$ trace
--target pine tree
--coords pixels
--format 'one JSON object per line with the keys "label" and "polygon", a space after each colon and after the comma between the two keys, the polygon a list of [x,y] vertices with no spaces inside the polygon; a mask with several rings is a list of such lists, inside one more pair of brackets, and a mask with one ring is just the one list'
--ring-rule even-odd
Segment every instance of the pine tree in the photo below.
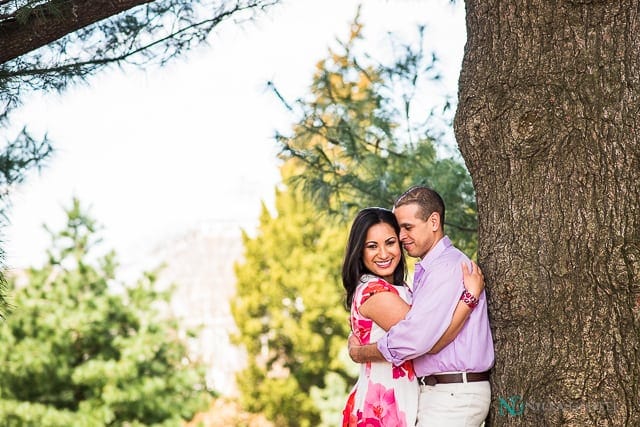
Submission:
{"label": "pine tree", "polygon": [[[362,26],[356,17],[347,41],[341,44],[341,50],[330,50],[328,57],[318,63],[309,94],[292,104],[282,101],[300,118],[289,135],[277,134],[284,158],[291,159],[300,165],[301,171],[290,179],[289,183],[302,188],[320,210],[326,210],[347,220],[351,219],[354,209],[366,206],[391,207],[398,196],[412,185],[428,185],[438,190],[445,200],[447,232],[458,246],[473,257],[476,250],[476,208],[473,186],[469,175],[459,157],[438,155],[438,149],[452,148],[438,143],[437,120],[446,119],[439,110],[425,111],[419,101],[428,95],[429,82],[439,79],[436,59],[424,54],[423,28],[418,28],[417,43],[406,45],[389,36],[397,56],[389,65],[373,60],[372,55],[360,52]],[[443,108],[450,102],[444,99]]]}
{"label": "pine tree", "polygon": [[244,263],[236,266],[238,296],[232,303],[232,310],[240,332],[237,341],[245,346],[249,355],[249,367],[237,376],[244,406],[252,412],[262,412],[278,426],[320,426],[320,412],[310,395],[311,388],[325,388],[325,374],[332,372],[349,382],[353,379],[338,356],[346,347],[346,338],[349,328],[340,279],[340,269],[346,236],[345,227],[333,225],[328,219],[319,217],[313,207],[303,196],[301,192],[289,189],[276,192],[277,215],[273,216],[264,208],[261,216],[259,234],[254,238],[244,237],[246,250]]}
{"label": "pine tree", "polygon": [[45,266],[27,270],[24,278],[10,280],[15,310],[0,326],[0,416],[6,426],[36,425],[42,427],[117,425],[176,425],[191,418],[196,410],[206,406],[208,395],[204,389],[204,369],[190,360],[176,323],[161,312],[171,294],[154,289],[155,275],[149,272],[134,285],[118,284],[114,274],[116,265],[114,252],[98,255],[97,226],[75,199],[67,214],[67,228],[52,235],[53,243]]}

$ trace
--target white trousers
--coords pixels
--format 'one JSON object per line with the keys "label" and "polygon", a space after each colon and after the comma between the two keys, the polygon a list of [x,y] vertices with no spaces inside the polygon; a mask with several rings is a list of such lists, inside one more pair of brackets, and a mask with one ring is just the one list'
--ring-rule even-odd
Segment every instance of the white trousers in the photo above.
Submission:
{"label": "white trousers", "polygon": [[417,427],[463,427],[471,426],[475,427],[483,425],[484,421],[488,414],[491,400],[491,390],[489,381],[447,384],[436,384],[435,386],[421,385],[419,401]]}

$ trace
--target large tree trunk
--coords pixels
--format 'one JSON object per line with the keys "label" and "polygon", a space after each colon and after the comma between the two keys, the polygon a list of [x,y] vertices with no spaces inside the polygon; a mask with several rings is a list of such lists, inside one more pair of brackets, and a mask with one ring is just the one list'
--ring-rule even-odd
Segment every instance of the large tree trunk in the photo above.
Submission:
{"label": "large tree trunk", "polygon": [[468,38],[459,84],[459,104],[455,124],[456,136],[476,187],[479,218],[479,261],[488,280],[490,315],[495,338],[496,364],[492,377],[493,401],[490,416],[491,425],[640,426],[640,106],[640,7],[637,1],[625,0],[594,1],[530,0],[524,1],[466,0]]}

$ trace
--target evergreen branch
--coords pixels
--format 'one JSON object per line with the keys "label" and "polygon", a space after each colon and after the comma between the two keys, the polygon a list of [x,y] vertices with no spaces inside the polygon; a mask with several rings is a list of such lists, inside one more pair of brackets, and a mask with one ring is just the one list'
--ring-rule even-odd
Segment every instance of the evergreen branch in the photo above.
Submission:
{"label": "evergreen branch", "polygon": [[267,83],[267,87],[268,87],[273,91],[276,96],[281,102],[285,107],[288,111],[293,111],[293,107],[289,104],[281,94],[275,85],[272,81],[268,81]]}
{"label": "evergreen branch", "polygon": [[[224,19],[234,13],[247,9],[249,7],[237,7],[213,18],[194,23],[183,28],[164,37],[117,56],[107,57],[72,63],[64,64],[54,67],[23,69],[5,73],[4,78],[21,77],[35,75],[54,74],[75,69],[89,68],[93,66],[97,67],[108,64],[121,62],[137,54],[141,53],[170,40],[190,30],[196,29],[210,24],[209,30],[219,24]],[[176,53],[163,60],[163,62],[167,60],[172,56],[180,52]]]}

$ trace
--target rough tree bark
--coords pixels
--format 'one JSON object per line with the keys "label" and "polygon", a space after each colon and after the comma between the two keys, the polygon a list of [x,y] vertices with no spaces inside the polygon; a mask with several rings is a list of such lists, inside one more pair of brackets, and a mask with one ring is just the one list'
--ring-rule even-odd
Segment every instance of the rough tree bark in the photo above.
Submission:
{"label": "rough tree bark", "polygon": [[479,261],[487,277],[497,362],[492,376],[493,400],[489,421],[493,425],[640,426],[640,145],[640,3],[632,0],[466,0],[468,37],[459,83],[459,101],[455,124],[456,135],[476,188],[479,219]]}

